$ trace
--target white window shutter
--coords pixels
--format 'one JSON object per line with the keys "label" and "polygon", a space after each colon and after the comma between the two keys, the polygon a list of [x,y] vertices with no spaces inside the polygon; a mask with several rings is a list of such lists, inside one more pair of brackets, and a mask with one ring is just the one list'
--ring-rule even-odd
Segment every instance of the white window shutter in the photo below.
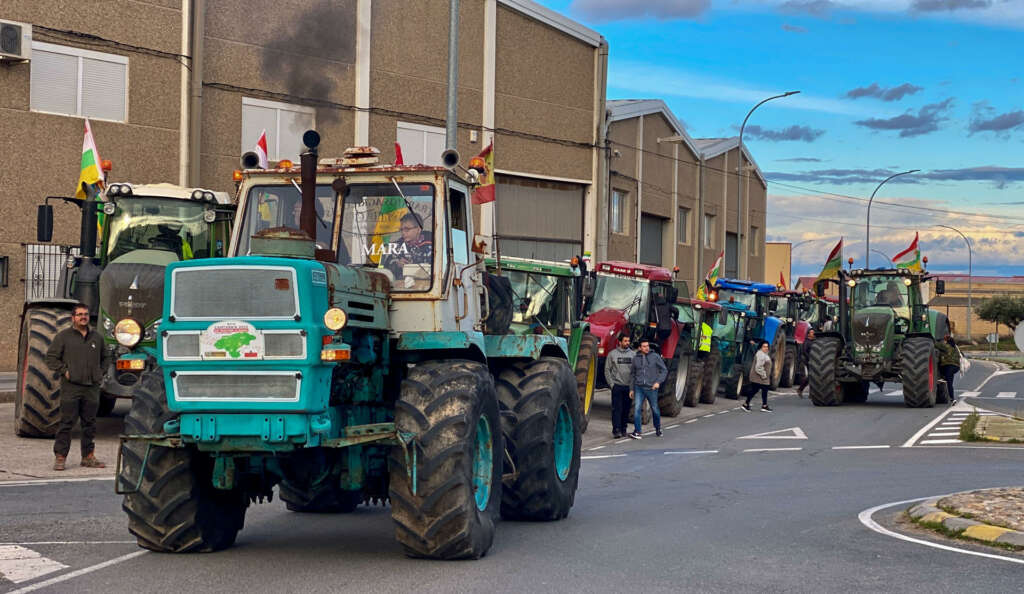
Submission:
{"label": "white window shutter", "polygon": [[287,158],[297,160],[304,148],[302,141],[302,136],[305,131],[313,128],[313,114],[283,109],[279,110],[278,147],[281,156],[278,158]]}
{"label": "white window shutter", "polygon": [[74,56],[39,50],[34,50],[30,64],[31,71],[30,80],[30,105],[32,110],[71,115],[77,115],[78,58]]}
{"label": "white window shutter", "polygon": [[118,121],[126,121],[126,99],[127,65],[88,58],[82,58],[82,92],[81,115],[88,117]]}
{"label": "white window shutter", "polygon": [[268,160],[279,160],[276,148],[276,109],[259,106],[243,104],[242,113],[241,154],[254,150],[259,137],[263,130],[267,131]]}

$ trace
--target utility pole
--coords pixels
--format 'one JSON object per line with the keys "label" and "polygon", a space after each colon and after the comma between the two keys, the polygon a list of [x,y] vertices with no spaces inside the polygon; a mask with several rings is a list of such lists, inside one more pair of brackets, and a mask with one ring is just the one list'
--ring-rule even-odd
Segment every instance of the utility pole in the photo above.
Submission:
{"label": "utility pole", "polygon": [[865,269],[870,269],[870,218],[871,206],[874,198],[878,191],[885,183],[894,178],[900,176],[918,172],[919,170],[915,169],[894,174],[888,177],[878,184],[874,191],[872,192],[867,209],[866,240]]}
{"label": "utility pole", "polygon": [[968,275],[968,299],[966,321],[966,330],[969,343],[972,339],[971,324],[971,319],[973,315],[972,298],[972,248],[968,237],[958,229],[951,226],[941,224],[936,226],[952,230],[959,234],[964,240],[968,249],[969,264]]}

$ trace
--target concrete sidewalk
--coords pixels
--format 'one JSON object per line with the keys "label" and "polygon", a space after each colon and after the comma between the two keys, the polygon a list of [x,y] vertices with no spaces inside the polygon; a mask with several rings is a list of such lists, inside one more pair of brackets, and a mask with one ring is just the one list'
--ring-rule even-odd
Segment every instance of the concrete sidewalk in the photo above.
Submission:
{"label": "concrete sidewalk", "polygon": [[17,390],[17,372],[0,372],[0,403],[9,402],[13,402],[16,390]]}

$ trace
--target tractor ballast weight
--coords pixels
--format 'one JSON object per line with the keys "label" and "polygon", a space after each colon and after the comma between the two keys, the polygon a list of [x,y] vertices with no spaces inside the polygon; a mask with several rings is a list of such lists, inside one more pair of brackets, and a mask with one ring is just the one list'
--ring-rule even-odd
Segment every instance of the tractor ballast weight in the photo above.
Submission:
{"label": "tractor ballast weight", "polygon": [[337,159],[316,159],[316,138],[307,132],[301,168],[289,162],[238,172],[238,210],[227,258],[171,264],[167,269],[157,368],[143,376],[126,422],[117,474],[130,529],[142,547],[165,552],[213,551],[231,546],[242,526],[247,504],[271,498],[274,487],[291,511],[346,513],[365,503],[389,502],[396,538],[409,556],[442,559],[479,558],[492,546],[497,518],[543,521],[563,519],[573,505],[580,466],[581,414],[566,338],[549,334],[497,334],[487,330],[490,317],[511,319],[511,312],[492,309],[484,260],[474,236],[470,194],[473,182],[444,167],[380,165],[377,148],[356,146]]}
{"label": "tractor ballast weight", "polygon": [[[945,384],[939,377],[935,342],[949,332],[949,322],[945,315],[929,309],[922,299],[921,284],[931,278],[925,274],[904,269],[841,270],[836,281],[838,288],[838,319],[834,330],[821,332],[811,346],[808,363],[810,398],[817,406],[835,406],[845,402],[861,403],[867,400],[870,382],[880,387],[886,382],[901,382],[905,405],[912,407],[930,407],[949,398]],[[944,293],[944,282],[935,282],[936,294]]]}
{"label": "tractor ballast weight", "polygon": [[[18,384],[15,400],[15,433],[27,437],[53,437],[59,423],[59,379],[45,364],[45,353],[56,334],[70,325],[71,308],[78,302],[90,308],[91,320],[113,356],[101,386],[100,415],[108,415],[118,398],[129,397],[142,372],[152,366],[156,351],[156,335],[163,296],[163,272],[167,263],[187,258],[211,257],[224,247],[234,208],[227,193],[162,184],[136,185],[116,181],[103,189],[88,185],[87,198],[49,197],[37,210],[37,240],[42,244],[52,240],[53,218],[52,199],[77,205],[81,214],[78,255],[69,254],[57,280],[53,296],[24,302],[18,354]],[[102,233],[97,232],[99,212],[104,218]],[[128,342],[118,342],[118,335],[126,338]]]}

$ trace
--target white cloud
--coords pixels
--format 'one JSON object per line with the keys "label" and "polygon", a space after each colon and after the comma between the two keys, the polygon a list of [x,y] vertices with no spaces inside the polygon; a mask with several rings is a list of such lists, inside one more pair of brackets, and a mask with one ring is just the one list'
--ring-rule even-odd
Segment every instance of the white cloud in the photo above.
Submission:
{"label": "white cloud", "polygon": [[[931,1],[925,0],[841,0],[834,1],[813,0],[732,0],[728,3],[722,2],[721,8],[736,6],[767,7],[784,12],[792,13],[794,8],[804,4],[809,8],[822,8],[822,10],[803,12],[820,17],[826,17],[832,12],[840,11],[894,14],[904,14],[916,18],[977,23],[1005,27],[1024,28],[1024,3],[1020,0],[994,0],[983,2],[966,2],[954,0]],[[950,9],[928,10],[929,7],[949,6]]]}

